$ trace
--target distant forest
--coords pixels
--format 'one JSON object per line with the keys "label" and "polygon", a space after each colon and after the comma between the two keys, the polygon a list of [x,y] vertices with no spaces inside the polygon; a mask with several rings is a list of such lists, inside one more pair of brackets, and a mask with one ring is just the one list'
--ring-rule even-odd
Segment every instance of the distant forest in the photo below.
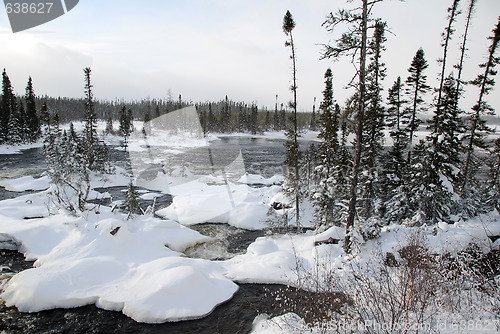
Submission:
{"label": "distant forest", "polygon": [[[95,111],[98,119],[115,121],[119,119],[121,109],[125,106],[127,110],[131,110],[134,120],[146,121],[181,108],[194,105],[200,116],[200,122],[205,132],[218,132],[225,133],[242,132],[259,133],[265,131],[278,131],[285,130],[291,114],[284,104],[276,105],[275,109],[259,108],[255,103],[237,102],[227,98],[219,101],[211,102],[196,102],[179,100],[165,99],[146,99],[130,101],[119,100],[115,101],[95,100]],[[35,98],[39,111],[44,101],[51,115],[58,114],[60,123],[66,123],[83,120],[85,108],[85,98],[70,98],[60,97],[56,98],[45,96]],[[314,123],[315,117],[311,111],[298,114],[298,121],[300,129],[315,129]],[[24,96],[17,98],[24,100]]]}

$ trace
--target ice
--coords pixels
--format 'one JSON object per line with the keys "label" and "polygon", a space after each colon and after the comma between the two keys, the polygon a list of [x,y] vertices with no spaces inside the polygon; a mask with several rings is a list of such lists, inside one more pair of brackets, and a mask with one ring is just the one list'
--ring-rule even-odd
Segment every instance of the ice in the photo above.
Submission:
{"label": "ice", "polygon": [[0,181],[0,186],[5,187],[6,190],[14,192],[23,192],[29,190],[44,190],[50,187],[50,180],[48,176],[44,176],[37,178],[32,177],[34,176],[25,176],[15,179],[8,179]]}

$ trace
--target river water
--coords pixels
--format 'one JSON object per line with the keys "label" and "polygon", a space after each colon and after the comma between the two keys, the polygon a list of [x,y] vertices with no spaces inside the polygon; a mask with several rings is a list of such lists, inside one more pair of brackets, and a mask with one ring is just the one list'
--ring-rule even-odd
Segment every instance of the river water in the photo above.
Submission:
{"label": "river water", "polygon": [[[22,332],[37,333],[247,333],[251,331],[252,322],[257,314],[262,313],[276,316],[279,312],[274,305],[273,292],[282,287],[275,285],[242,284],[233,299],[215,308],[213,312],[202,319],[153,325],[138,323],[119,312],[106,311],[91,305],[70,309],[58,309],[33,313],[19,313],[16,308],[8,308],[0,301],[0,333],[18,333]],[[284,141],[279,139],[239,137],[225,137],[210,143],[212,165],[223,165],[231,162],[241,151],[246,172],[267,177],[284,173],[283,163],[285,156]],[[247,231],[220,224],[202,224],[192,228],[217,239],[213,242],[186,250],[188,256],[215,260],[228,258],[245,252],[247,246],[264,233],[260,231]],[[28,175],[39,176],[46,167],[41,154],[41,149],[34,148],[25,151],[21,154],[3,155],[0,164],[0,178],[14,178]],[[24,257],[16,251],[2,250],[0,254],[0,274],[11,275],[31,267],[33,263],[24,261]],[[110,149],[110,158],[115,164],[126,163],[127,157],[123,151]],[[192,165],[201,165],[196,162],[197,153],[196,149],[181,155],[177,155],[176,159],[191,161]],[[114,200],[123,195],[123,187],[112,187],[98,190],[112,192]],[[0,200],[15,197],[23,194],[8,191],[0,186]],[[165,195],[159,201],[161,206],[168,206],[171,201],[171,196]]]}

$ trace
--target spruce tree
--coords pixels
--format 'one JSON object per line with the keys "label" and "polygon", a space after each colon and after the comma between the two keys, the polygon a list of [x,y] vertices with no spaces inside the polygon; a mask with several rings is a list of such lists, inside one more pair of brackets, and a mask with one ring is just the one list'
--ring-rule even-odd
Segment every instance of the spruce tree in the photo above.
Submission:
{"label": "spruce tree", "polygon": [[105,134],[114,134],[113,121],[112,117],[108,117],[106,120]]}
{"label": "spruce tree", "polygon": [[390,135],[393,141],[393,144],[388,153],[386,159],[385,167],[386,173],[390,178],[389,182],[393,186],[389,186],[387,190],[390,192],[393,188],[399,186],[403,178],[404,170],[406,164],[403,155],[408,143],[408,135],[405,130],[405,127],[409,124],[410,114],[410,110],[405,107],[406,101],[403,96],[403,84],[401,81],[401,77],[398,77],[391,88],[389,89],[387,102],[388,106],[385,124],[390,131]]}
{"label": "spruce tree", "polygon": [[298,131],[297,114],[297,96],[296,61],[295,46],[292,32],[296,25],[291,13],[287,11],[283,20],[283,32],[290,38],[285,42],[285,46],[291,48],[292,72],[292,84],[290,88],[293,94],[293,99],[289,106],[293,109],[293,117],[292,115],[293,126],[287,132],[287,141],[285,145],[287,149],[287,157],[285,162],[290,169],[288,179],[289,188],[293,194],[295,199],[295,208],[297,229],[300,227],[300,197],[301,197],[299,168],[300,158],[299,144],[298,139],[299,135]]}
{"label": "spruce tree", "polygon": [[314,97],[314,99],[313,103],[311,119],[310,124],[310,130],[312,131],[316,131],[317,126],[316,113],[316,97]]}
{"label": "spruce tree", "polygon": [[448,24],[443,34],[443,41],[441,45],[443,48],[443,57],[437,60],[441,65],[440,80],[440,84],[438,90],[438,95],[436,105],[437,108],[441,108],[444,83],[446,75],[446,66],[447,62],[448,50],[449,43],[454,32],[453,24],[456,20],[457,15],[459,15],[460,11],[458,7],[460,0],[453,0],[451,7],[448,8]]}
{"label": "spruce tree", "polygon": [[132,182],[130,180],[127,190],[125,194],[125,199],[121,205],[121,209],[129,213],[129,218],[131,214],[139,214],[142,212],[139,201],[140,196]]}
{"label": "spruce tree", "polygon": [[119,132],[124,138],[124,147],[126,148],[128,144],[128,138],[130,135],[132,131],[132,112],[129,108],[127,112],[127,109],[125,105],[121,108],[119,116]]}
{"label": "spruce tree", "polygon": [[325,81],[325,88],[323,92],[323,100],[320,104],[320,113],[318,125],[319,131],[318,137],[321,141],[318,147],[317,153],[318,157],[318,164],[315,169],[315,178],[316,186],[312,193],[312,198],[315,208],[315,217],[318,226],[327,226],[333,222],[333,209],[335,197],[335,191],[334,187],[335,179],[332,172],[335,165],[336,155],[338,148],[338,142],[339,120],[334,108],[332,72],[329,67],[324,75]]}
{"label": "spruce tree", "polygon": [[44,136],[47,132],[50,132],[50,114],[49,114],[47,105],[46,101],[43,101],[42,104],[40,111],[40,121],[42,125],[46,128],[44,132]]}
{"label": "spruce tree", "polygon": [[408,160],[410,160],[413,141],[415,132],[418,128],[421,122],[417,115],[422,108],[422,106],[424,101],[422,96],[431,88],[426,84],[427,78],[423,71],[428,68],[428,64],[425,58],[424,50],[421,47],[416,53],[408,70],[410,74],[406,81],[408,87],[406,91],[409,97],[409,101],[411,105],[410,114],[411,115],[407,129],[409,141],[410,149],[408,156]]}
{"label": "spruce tree", "polygon": [[493,146],[490,151],[489,162],[488,161],[489,170],[486,191],[486,200],[487,208],[490,210],[496,209],[500,213],[500,138],[497,138],[495,141]]}
{"label": "spruce tree", "polygon": [[379,158],[382,153],[384,134],[384,119],[385,109],[382,104],[381,92],[383,88],[381,82],[385,76],[385,65],[381,61],[381,54],[385,49],[383,45],[385,41],[385,23],[378,20],[375,24],[374,36],[369,44],[370,63],[367,69],[367,90],[366,95],[368,100],[364,119],[363,144],[361,160],[361,167],[364,171],[360,180],[361,190],[363,201],[364,217],[371,217],[374,213],[374,202],[379,196],[380,189],[377,189],[380,178],[380,173]]}
{"label": "spruce tree", "polygon": [[24,124],[25,122],[24,117],[25,111],[22,102],[20,102],[18,110],[11,113],[9,120],[8,127],[7,142],[10,144],[21,144],[24,140],[26,133],[24,129]]}
{"label": "spruce tree", "polygon": [[441,107],[435,109],[435,113],[429,124],[430,135],[426,138],[426,142],[421,143],[416,151],[412,167],[412,182],[410,191],[414,210],[423,214],[423,221],[431,223],[448,220],[457,199],[456,191],[460,177],[460,141],[459,137],[463,130],[460,110],[456,108],[456,101],[458,94],[456,87],[456,79],[451,75],[443,82]]}
{"label": "spruce tree", "polygon": [[468,34],[469,29],[473,13],[475,8],[476,0],[470,0],[468,8],[465,29],[462,42],[460,46],[461,54],[460,59],[458,64],[454,66],[458,70],[457,81],[457,92],[458,90],[457,109],[459,100],[462,95],[462,89],[461,85],[466,84],[462,79],[463,66],[466,54],[466,50],[467,50],[466,46]]}
{"label": "spruce tree", "polygon": [[2,75],[2,92],[0,108],[0,143],[6,142],[8,140],[9,126],[10,116],[17,111],[16,97],[15,97],[11,83],[5,69],[4,68]]}
{"label": "spruce tree", "polygon": [[108,150],[104,143],[100,143],[97,134],[97,119],[95,111],[94,101],[92,89],[93,85],[91,83],[91,69],[87,67],[84,70],[84,77],[85,85],[84,89],[85,93],[85,123],[83,144],[85,149],[85,155],[86,159],[85,164],[89,171],[104,172],[107,167],[108,155]]}
{"label": "spruce tree", "polygon": [[26,103],[26,118],[28,133],[28,137],[27,139],[31,142],[35,142],[40,136],[41,131],[40,126],[40,120],[37,114],[36,103],[34,91],[33,86],[32,79],[30,76],[26,87],[25,99]]}
{"label": "spruce tree", "polygon": [[478,76],[475,80],[471,81],[471,84],[479,87],[480,91],[477,103],[473,106],[471,118],[466,137],[466,158],[464,168],[464,180],[462,188],[465,189],[468,183],[472,179],[473,175],[471,172],[472,158],[475,147],[484,148],[485,146],[484,138],[485,134],[492,131],[486,125],[484,118],[485,115],[492,114],[494,110],[485,100],[486,95],[488,95],[495,83],[492,77],[496,75],[495,67],[500,63],[500,57],[495,56],[500,40],[500,18],[493,32],[493,36],[487,38],[492,41],[488,51],[488,58],[487,62],[479,65],[480,68],[484,68],[484,72]]}

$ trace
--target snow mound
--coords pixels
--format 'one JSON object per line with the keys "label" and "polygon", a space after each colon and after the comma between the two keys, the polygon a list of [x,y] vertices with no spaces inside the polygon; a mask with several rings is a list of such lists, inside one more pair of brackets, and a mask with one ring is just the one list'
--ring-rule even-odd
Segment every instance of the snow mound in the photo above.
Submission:
{"label": "snow mound", "polygon": [[225,223],[240,228],[251,230],[256,230],[266,228],[267,212],[270,204],[270,200],[279,190],[278,186],[254,189],[244,184],[233,184],[233,183],[210,185],[197,181],[194,181],[180,186],[171,188],[174,195],[173,202],[169,207],[157,211],[156,214],[162,217],[174,220],[186,226],[208,222],[221,223]]}
{"label": "snow mound", "polygon": [[8,179],[0,181],[0,186],[5,187],[6,190],[14,192],[23,192],[29,190],[34,190],[36,191],[48,189],[50,185],[50,180],[48,176],[44,176],[35,179],[33,176],[25,176],[20,178],[14,179]]}
{"label": "snow mound", "polygon": [[[158,323],[168,321],[177,321],[202,317],[211,312],[213,308],[231,298],[238,289],[237,285],[223,275],[223,269],[220,264],[204,260],[187,258],[181,253],[186,248],[211,239],[173,221],[167,221],[148,216],[127,220],[123,214],[111,212],[110,208],[101,207],[100,214],[88,213],[85,218],[72,216],[62,212],[48,217],[44,193],[23,196],[19,199],[0,201],[0,227],[2,241],[18,247],[30,259],[36,260],[35,267],[15,275],[7,284],[1,296],[8,306],[16,306],[20,311],[31,312],[55,308],[66,308],[92,304],[105,309],[119,311],[139,322]],[[26,220],[21,218],[22,214],[5,216],[16,206],[20,209],[31,205],[34,211],[45,212],[46,217]]]}

